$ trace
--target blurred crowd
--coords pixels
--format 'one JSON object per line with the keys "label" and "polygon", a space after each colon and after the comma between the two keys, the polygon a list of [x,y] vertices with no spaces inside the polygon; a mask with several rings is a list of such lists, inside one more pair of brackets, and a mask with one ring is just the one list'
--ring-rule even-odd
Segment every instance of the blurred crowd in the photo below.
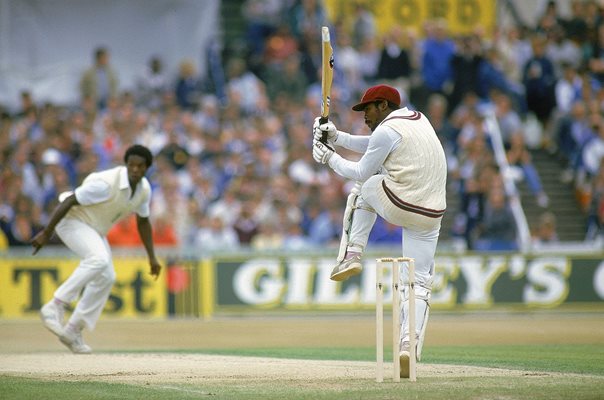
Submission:
{"label": "blurred crowd", "polygon": [[[90,68],[81,74],[81,103],[69,107],[40,102],[24,89],[18,111],[0,110],[0,248],[26,246],[57,204],[58,193],[75,188],[88,173],[121,164],[125,148],[135,142],[148,146],[156,157],[149,176],[153,188],[152,219],[157,246],[190,247],[203,251],[239,248],[304,250],[339,244],[345,200],[351,184],[313,161],[311,126],[320,109],[321,71],[320,26],[330,25],[336,61],[330,117],[338,128],[357,134],[370,134],[361,114],[349,110],[368,86],[385,82],[398,88],[407,107],[420,110],[430,118],[446,151],[449,170],[449,190],[459,197],[459,209],[448,209],[456,218],[451,231],[441,235],[460,238],[470,250],[516,250],[517,234],[500,170],[493,151],[494,134],[484,119],[491,110],[496,116],[507,157],[519,183],[526,184],[544,215],[533,233],[536,243],[557,242],[555,217],[548,209],[550,201],[531,158],[531,150],[546,150],[564,164],[563,182],[576,190],[589,223],[585,238],[592,241],[604,232],[604,9],[595,1],[572,1],[572,15],[561,17],[555,3],[550,1],[535,25],[513,24],[488,32],[477,28],[471,34],[453,35],[442,20],[425,21],[420,32],[395,26],[380,35],[372,10],[357,4],[351,19],[330,21],[320,0],[247,0],[241,10],[247,25],[243,37],[223,50],[220,66],[209,66],[223,73],[224,79],[200,79],[194,63],[183,59],[175,77],[165,73],[161,58],[152,57],[142,70],[135,90],[120,91],[120,72],[111,66],[111,48],[94,48]],[[126,219],[108,234],[113,246],[139,246],[134,219]],[[400,244],[402,232],[379,218],[370,236],[370,244]],[[345,153],[350,160],[360,155]]]}

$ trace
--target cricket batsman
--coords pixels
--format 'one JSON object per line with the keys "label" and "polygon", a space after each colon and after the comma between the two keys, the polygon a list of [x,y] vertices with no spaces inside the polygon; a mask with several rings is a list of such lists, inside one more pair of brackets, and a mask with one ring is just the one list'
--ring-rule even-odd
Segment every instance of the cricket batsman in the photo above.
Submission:
{"label": "cricket batsman", "polygon": [[[429,313],[429,304],[434,267],[434,259],[442,220],[446,207],[446,180],[447,168],[444,150],[431,124],[424,114],[401,106],[401,98],[397,89],[386,85],[377,85],[366,90],[360,102],[351,108],[355,111],[364,112],[364,121],[371,131],[371,135],[354,135],[338,130],[330,120],[322,125],[316,117],[313,129],[313,157],[316,162],[329,165],[340,176],[357,182],[348,197],[343,224],[344,228],[337,263],[330,276],[333,281],[343,281],[362,272],[361,260],[370,232],[378,214],[389,222],[403,228],[402,257],[415,258],[416,272],[416,354],[419,361]],[[399,356],[402,377],[409,377],[409,333],[406,329],[408,312],[408,289],[406,285],[400,285],[403,291],[402,323]],[[335,153],[336,145],[363,154],[358,162],[348,160]],[[319,138],[326,133],[328,145],[322,143]],[[407,270],[401,272],[403,281],[407,281]]]}

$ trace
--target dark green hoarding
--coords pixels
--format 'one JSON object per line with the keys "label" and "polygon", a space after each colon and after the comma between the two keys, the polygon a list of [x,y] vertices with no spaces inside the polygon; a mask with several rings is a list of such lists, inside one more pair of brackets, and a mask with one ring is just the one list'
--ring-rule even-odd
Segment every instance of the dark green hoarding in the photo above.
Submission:
{"label": "dark green hoarding", "polygon": [[[593,304],[604,305],[604,261],[599,257],[539,256],[514,255],[458,255],[437,257],[431,302],[435,309],[456,307],[477,308],[487,308],[496,305],[548,308],[568,303]],[[263,257],[244,260],[216,260],[217,308],[248,307],[259,309],[355,309],[372,307],[375,300],[375,259],[365,259],[363,273],[343,283],[331,282],[328,277],[334,262],[332,258],[294,257]],[[387,290],[385,296],[386,303],[391,295]],[[391,279],[386,269],[386,280]]]}

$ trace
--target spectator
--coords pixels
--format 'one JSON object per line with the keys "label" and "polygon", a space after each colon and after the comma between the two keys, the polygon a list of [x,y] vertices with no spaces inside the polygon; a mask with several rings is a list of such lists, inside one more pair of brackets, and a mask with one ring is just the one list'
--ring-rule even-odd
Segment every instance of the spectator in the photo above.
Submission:
{"label": "spectator", "polygon": [[556,76],[562,76],[562,68],[564,64],[569,64],[576,68],[580,67],[582,62],[582,54],[581,50],[577,44],[568,38],[563,27],[558,26],[549,31],[547,40],[548,39],[545,52],[546,56],[550,59],[554,66]]}
{"label": "spectator", "polygon": [[74,185],[71,185],[67,172],[61,161],[61,155],[56,149],[48,148],[42,155],[42,169],[41,182],[44,193],[41,205],[43,209],[47,209],[48,205],[56,199],[60,193],[71,190]]}
{"label": "spectator", "polygon": [[532,55],[532,48],[529,40],[527,40],[527,29],[518,25],[511,25],[503,30],[502,35],[496,38],[494,45],[498,50],[503,62],[505,75],[510,81],[521,86],[522,80],[522,72],[526,63]]}
{"label": "spectator", "polygon": [[[277,68],[278,70],[280,64],[299,51],[299,44],[295,36],[292,34],[290,26],[282,22],[274,33],[267,38],[265,46],[264,63],[268,68]],[[270,76],[265,76],[263,81],[268,82]]]}
{"label": "spectator", "polygon": [[19,211],[18,210],[11,222],[5,223],[0,222],[3,233],[6,235],[9,245],[16,247],[29,246],[34,234],[41,229],[41,225],[33,221],[30,214]]}
{"label": "spectator", "polygon": [[341,79],[348,87],[349,85],[351,93],[361,92],[363,87],[362,74],[361,70],[362,60],[358,49],[353,46],[351,36],[343,27],[338,27],[335,37],[338,61],[338,67],[335,71],[335,75],[334,80],[338,81],[338,77],[341,72]]}
{"label": "spectator", "polygon": [[543,212],[539,217],[538,224],[533,235],[532,242],[534,247],[538,248],[544,245],[550,245],[559,243],[558,233],[557,235],[556,217],[554,213],[550,212]]}
{"label": "spectator", "polygon": [[262,98],[266,96],[266,91],[265,84],[252,72],[248,69],[243,59],[239,58],[234,58],[229,61],[227,68],[227,90],[229,101],[241,109],[244,115],[249,115],[259,113],[258,105],[265,101]]}
{"label": "spectator", "polygon": [[302,103],[305,96],[306,90],[308,83],[305,74],[300,68],[300,56],[297,52],[289,55],[282,63],[276,64],[269,68],[270,79],[267,79],[267,89],[269,97],[273,102],[283,99],[291,99],[298,103]]}
{"label": "spectator", "polygon": [[308,235],[314,243],[320,245],[320,244],[327,245],[331,243],[335,243],[339,241],[339,235],[341,234],[342,226],[342,210],[336,206],[331,206],[333,207],[323,209],[310,224]]}
{"label": "spectator", "polygon": [[39,219],[40,215],[40,211],[29,197],[22,194],[18,194],[15,199],[11,214],[8,219],[0,219],[0,228],[6,237],[10,246],[29,246],[31,240],[34,236],[41,228],[41,223]]}
{"label": "spectator", "polygon": [[355,48],[361,48],[368,40],[373,41],[376,39],[376,24],[375,17],[367,5],[360,2],[357,2],[354,6],[354,13],[352,30],[353,34],[352,43]]}
{"label": "spectator", "polygon": [[561,177],[562,182],[567,183],[573,181],[581,163],[581,153],[584,146],[595,134],[588,118],[586,105],[583,101],[578,101],[573,104],[571,111],[568,115],[561,119],[556,135],[558,144],[559,154],[566,166],[566,168]]}
{"label": "spectator", "polygon": [[152,110],[156,110],[160,108],[162,104],[165,95],[169,89],[169,80],[164,70],[162,59],[157,56],[155,56],[150,59],[148,64],[139,78],[137,84],[137,92],[138,102],[143,106]]}
{"label": "spectator", "polygon": [[542,34],[544,34],[555,28],[563,25],[564,21],[559,14],[558,6],[556,0],[549,0],[546,4],[544,9],[542,13],[538,18],[536,28],[536,30]]}
{"label": "spectator", "polygon": [[491,96],[493,92],[501,92],[510,97],[515,108],[519,110],[524,111],[526,107],[524,99],[524,88],[520,84],[513,81],[506,77],[503,62],[501,55],[496,47],[490,46],[485,49],[482,60],[479,66],[478,76],[479,80],[477,86],[477,93],[482,99],[486,99]]}
{"label": "spectator", "polygon": [[450,59],[450,76],[446,79],[451,79],[452,91],[449,97],[449,104],[454,110],[462,100],[465,94],[469,92],[474,92],[478,93],[478,88],[480,68],[483,61],[482,51],[480,41],[475,36],[466,36],[461,39],[459,44]]}
{"label": "spectator", "polygon": [[409,81],[411,77],[411,57],[408,50],[412,45],[411,40],[411,35],[403,31],[401,27],[397,25],[385,34],[379,61],[378,69],[376,78],[380,82],[397,88],[404,91],[409,90]]}
{"label": "spectator", "polygon": [[22,90],[20,94],[20,109],[16,112],[15,117],[20,118],[24,117],[32,111],[36,112],[37,108],[33,98],[31,92],[28,90]]}
{"label": "spectator", "polygon": [[446,154],[449,172],[456,169],[458,164],[457,155],[457,135],[459,131],[454,128],[447,116],[448,106],[448,102],[444,96],[440,94],[433,94],[428,98],[426,114],[435,130],[442,144]]}
{"label": "spectator", "polygon": [[601,160],[597,174],[593,178],[590,183],[590,199],[587,211],[587,226],[585,240],[590,241],[596,240],[596,238],[604,233],[604,160]]}
{"label": "spectator", "polygon": [[183,110],[195,110],[199,105],[201,94],[201,87],[199,79],[197,77],[195,66],[191,60],[185,60],[181,62],[179,69],[179,73],[174,91],[177,105]]}
{"label": "spectator", "polygon": [[558,117],[569,113],[573,104],[577,101],[581,100],[583,91],[582,93],[583,82],[577,71],[578,70],[569,63],[562,63],[561,67],[562,71],[562,76],[557,82],[555,88],[556,105],[558,114]]}
{"label": "spectator", "polygon": [[492,183],[498,173],[493,165],[485,163],[471,175],[462,181],[460,207],[455,219],[452,233],[455,237],[463,239],[465,248],[472,249],[476,234],[477,228],[483,220],[486,197]]}
{"label": "spectator", "polygon": [[493,91],[491,94],[491,98],[495,108],[495,113],[501,134],[502,141],[503,141],[506,148],[509,148],[511,136],[522,131],[523,126],[521,117],[514,107],[511,97],[504,93],[497,91]]}
{"label": "spectator", "polygon": [[242,207],[242,202],[237,196],[237,190],[234,185],[229,187],[218,200],[208,206],[208,214],[213,217],[215,216],[221,218],[227,225],[231,226],[234,224],[238,217]]}
{"label": "spectator", "polygon": [[598,86],[600,87],[604,86],[604,24],[599,24],[597,28],[595,40],[592,43],[592,47],[590,53],[590,57],[588,61],[588,69],[591,75],[596,81]]}
{"label": "spectator", "polygon": [[504,191],[498,188],[493,188],[489,191],[484,210],[484,216],[482,221],[478,228],[478,237],[474,245],[474,249],[480,251],[509,251],[518,249],[516,241],[516,228],[515,219],[507,203]]}
{"label": "spectator", "polygon": [[541,180],[535,167],[532,162],[530,153],[525,146],[524,140],[522,132],[515,132],[510,138],[510,146],[506,153],[507,159],[510,166],[520,169],[519,175],[525,179],[530,190],[535,197],[537,205],[540,207],[545,208],[549,205],[549,199],[542,186]]}
{"label": "spectator", "polygon": [[242,203],[241,210],[237,218],[234,222],[233,227],[238,237],[239,242],[244,245],[250,245],[252,241],[259,231],[259,224],[254,215],[254,202],[250,201],[246,201]]}
{"label": "spectator", "polygon": [[309,239],[305,236],[300,225],[298,223],[290,222],[286,224],[284,236],[282,246],[284,250],[289,251],[302,251],[311,249],[313,245]]}
{"label": "spectator", "polygon": [[242,7],[242,12],[247,24],[245,36],[250,53],[250,57],[255,59],[263,53],[265,41],[276,29],[280,20],[284,2],[280,0],[246,0]]}
{"label": "spectator", "polygon": [[574,10],[570,20],[566,22],[567,32],[570,38],[582,44],[582,49],[585,56],[588,52],[590,42],[594,40],[597,34],[597,28],[602,21],[602,13],[603,9],[599,2],[595,1],[587,1],[583,6],[583,14],[580,18],[579,24],[585,23],[586,27],[585,37],[581,40],[577,40],[574,36],[574,31],[573,20],[576,14]]}
{"label": "spectator", "polygon": [[196,233],[194,239],[195,248],[203,252],[208,251],[223,251],[227,252],[239,247],[239,242],[238,237],[233,228],[225,224],[221,218],[217,216],[207,218]]}
{"label": "spectator", "polygon": [[94,65],[85,71],[80,82],[80,91],[82,99],[91,99],[99,110],[105,109],[110,98],[117,97],[118,93],[118,73],[110,66],[110,51],[105,47],[97,47],[94,53]]}
{"label": "spectator", "polygon": [[251,242],[251,248],[257,250],[277,250],[283,248],[283,244],[285,240],[285,236],[275,221],[269,220],[265,220],[260,222],[258,234],[254,236]]}
{"label": "spectator", "polygon": [[175,247],[180,244],[178,235],[175,230],[171,220],[168,215],[159,215],[154,218],[153,225],[154,226],[153,233],[153,240],[156,246],[165,247]]}
{"label": "spectator", "polygon": [[300,50],[300,57],[301,69],[304,73],[307,83],[309,87],[317,85],[320,85],[322,60],[322,43],[313,36],[308,36],[302,39]]}
{"label": "spectator", "polygon": [[586,173],[585,179],[589,180],[593,177],[597,175],[602,161],[604,158],[604,120],[600,116],[600,121],[594,124],[594,129],[596,130],[596,134],[583,145],[581,157],[582,159],[580,168]]}
{"label": "spectator", "polygon": [[31,143],[22,139],[15,147],[12,156],[9,160],[9,163],[14,173],[20,176],[22,180],[22,193],[29,197],[35,204],[41,205],[43,198],[43,191],[40,185],[40,181],[36,169],[34,161],[30,157],[32,149]]}
{"label": "spectator", "polygon": [[535,34],[532,39],[533,56],[528,60],[523,69],[523,82],[526,92],[525,96],[528,111],[533,112],[545,130],[549,128],[549,119],[555,106],[555,89],[556,77],[553,62],[545,55],[546,38]]}
{"label": "spectator", "polygon": [[301,0],[296,2],[296,3],[288,13],[292,18],[291,24],[292,32],[299,42],[306,38],[315,38],[318,26],[319,27],[328,25],[327,17],[321,1],[317,0]]}
{"label": "spectator", "polygon": [[377,45],[377,39],[372,37],[367,37],[358,48],[359,56],[362,60],[362,62],[359,66],[360,73],[365,86],[374,84],[377,77],[381,54],[381,50]]}
{"label": "spectator", "polygon": [[597,2],[593,1],[571,0],[571,13],[570,17],[563,20],[562,24],[565,30],[567,38],[577,44],[586,42],[588,39],[588,31],[589,27],[588,20],[592,24],[593,19],[597,18],[599,13]]}
{"label": "spectator", "polygon": [[423,53],[421,57],[421,71],[423,98],[413,102],[422,110],[428,96],[433,93],[438,93],[448,95],[446,84],[450,83],[453,73],[451,67],[451,61],[454,55],[455,49],[455,45],[453,41],[449,36],[447,29],[447,23],[443,20],[438,20],[431,24],[428,28],[427,36],[423,45]]}
{"label": "spectator", "polygon": [[142,242],[136,233],[137,232],[136,223],[136,217],[132,216],[117,222],[107,233],[107,240],[112,246],[126,248],[132,248],[140,246]]}
{"label": "spectator", "polygon": [[154,175],[157,186],[153,188],[153,192],[154,200],[151,205],[153,215],[161,216],[168,219],[176,234],[178,243],[185,243],[191,222],[191,218],[188,199],[182,191],[180,187],[178,178],[174,171],[166,164],[160,167],[161,159],[159,156],[154,164],[157,168],[166,168],[167,170],[161,174],[156,170],[157,176]]}

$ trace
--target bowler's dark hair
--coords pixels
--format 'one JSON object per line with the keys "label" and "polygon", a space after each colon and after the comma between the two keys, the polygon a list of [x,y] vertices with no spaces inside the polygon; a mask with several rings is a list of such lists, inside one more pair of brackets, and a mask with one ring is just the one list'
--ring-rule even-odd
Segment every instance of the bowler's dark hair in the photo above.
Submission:
{"label": "bowler's dark hair", "polygon": [[147,147],[137,144],[129,147],[126,151],[124,157],[124,162],[127,163],[129,156],[134,155],[139,156],[145,159],[147,167],[148,169],[152,164],[153,160],[153,156],[151,152]]}

